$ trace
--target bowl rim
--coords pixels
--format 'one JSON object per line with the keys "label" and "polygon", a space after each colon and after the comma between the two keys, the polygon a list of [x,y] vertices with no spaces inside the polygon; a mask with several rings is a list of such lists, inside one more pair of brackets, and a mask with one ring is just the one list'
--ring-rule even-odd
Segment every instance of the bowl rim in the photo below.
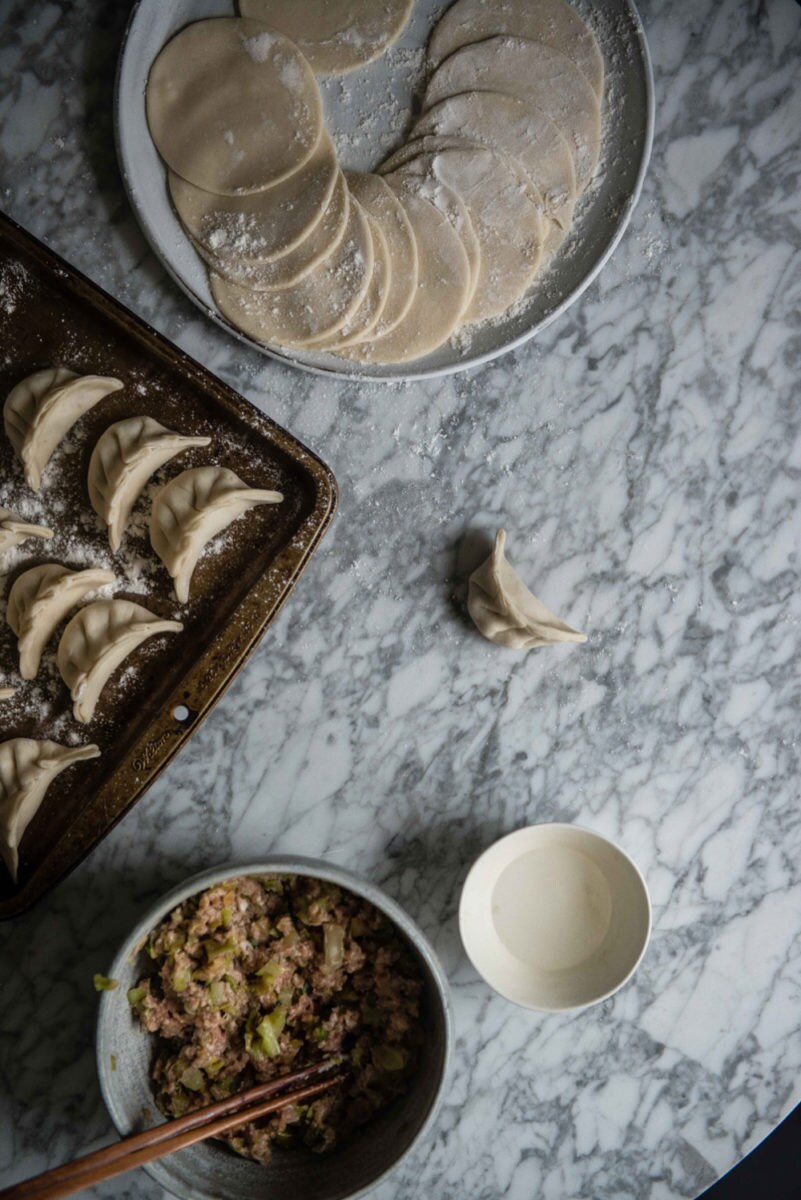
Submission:
{"label": "bowl rim", "polygon": [[[454,1047],[454,1023],[451,997],[447,977],[429,940],[405,909],[378,885],[338,865],[307,856],[274,854],[243,862],[232,861],[197,872],[167,891],[144,912],[114,954],[108,974],[113,980],[141,948],[152,929],[176,906],[197,893],[226,880],[240,876],[267,874],[304,875],[337,884],[374,904],[397,926],[420,954],[432,979],[444,1026],[444,1042],[441,1071],[437,1087],[419,1129],[395,1161],[366,1186],[350,1194],[348,1200],[357,1200],[371,1192],[397,1169],[427,1136],[441,1109],[452,1066]],[[96,1022],[95,1053],[99,1085],[105,1107],[118,1134],[125,1137],[130,1131],[117,1104],[111,1077],[111,1047],[107,1040],[111,1007],[115,998],[114,992],[102,992]],[[170,1194],[180,1196],[165,1177],[160,1161],[144,1164],[144,1170]]]}
{"label": "bowl rim", "polygon": [[[480,977],[492,991],[517,1007],[526,1010],[545,1014],[578,1013],[596,1005],[613,996],[628,983],[640,965],[650,942],[653,918],[651,898],[643,873],[631,857],[618,842],[586,826],[570,822],[536,822],[511,831],[487,846],[471,865],[461,889],[458,914],[459,934],[465,954]],[[646,920],[642,944],[635,960],[626,974],[612,988],[584,1003],[573,1005],[547,1006],[530,1003],[514,997],[487,977],[472,957],[465,934],[466,920],[465,912],[466,902],[465,898],[475,881],[478,870],[489,854],[497,850],[499,846],[515,841],[522,841],[535,830],[550,830],[584,834],[598,842],[615,850],[631,869],[640,889]]]}

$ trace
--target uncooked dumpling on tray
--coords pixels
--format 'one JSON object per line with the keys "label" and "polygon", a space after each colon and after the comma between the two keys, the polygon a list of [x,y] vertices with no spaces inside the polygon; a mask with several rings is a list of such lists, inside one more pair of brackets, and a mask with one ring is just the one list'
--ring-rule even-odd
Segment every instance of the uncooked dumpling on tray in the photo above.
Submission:
{"label": "uncooked dumpling on tray", "polygon": [[82,416],[107,395],[122,389],[123,385],[118,379],[92,375],[80,376],[68,369],[57,367],[39,371],[18,383],[8,395],[4,408],[5,431],[24,467],[26,482],[36,491],[40,490],[43,472],[54,450],[70,429]]}
{"label": "uncooked dumpling on tray", "polygon": [[91,569],[76,571],[57,563],[45,563],[23,572],[15,581],[9,594],[6,616],[7,623],[18,638],[19,666],[21,677],[27,681],[36,677],[44,648],[68,613],[90,593],[115,582],[114,572],[102,569]]}
{"label": "uncooked dumpling on tray", "polygon": [[506,559],[504,554],[506,534],[502,528],[497,534],[493,549],[487,560],[470,576],[468,594],[468,611],[480,633],[495,644],[514,649],[530,649],[561,642],[585,643],[587,636],[572,628],[550,611],[525,585]]}
{"label": "uncooked dumpling on tray", "polygon": [[413,0],[239,0],[241,16],[257,19],[285,34],[297,44],[318,74],[343,74],[354,70],[379,57],[399,36],[407,22],[413,6]]}
{"label": "uncooked dumpling on tray", "polygon": [[0,554],[29,539],[35,538],[50,540],[54,536],[53,531],[44,526],[29,523],[10,510],[0,507]]}
{"label": "uncooked dumpling on tray", "polygon": [[0,853],[13,879],[17,880],[19,861],[19,847],[26,830],[42,804],[48,787],[55,777],[74,763],[100,757],[99,746],[93,744],[74,747],[63,746],[49,740],[16,738],[0,743]]}
{"label": "uncooked dumpling on tray", "polygon": [[145,640],[160,634],[180,632],[183,628],[182,622],[161,619],[144,607],[123,599],[94,601],[78,611],[67,625],[60,639],[57,656],[58,669],[71,694],[74,718],[85,725],[92,720],[101,692],[122,662]]}
{"label": "uncooked dumpling on tray", "polygon": [[154,499],[150,530],[152,546],[174,580],[176,595],[181,604],[188,601],[191,578],[198,560],[209,541],[245,513],[257,505],[279,503],[284,499],[280,492],[249,487],[231,469],[215,466],[188,469],[165,484]]}
{"label": "uncooked dumpling on tray", "polygon": [[163,465],[189,448],[209,446],[211,437],[183,435],[168,429],[151,417],[135,416],[116,422],[107,428],[97,441],[89,463],[87,483],[92,506],[108,527],[110,548],[115,552],[119,549],[134,505],[150,477]]}

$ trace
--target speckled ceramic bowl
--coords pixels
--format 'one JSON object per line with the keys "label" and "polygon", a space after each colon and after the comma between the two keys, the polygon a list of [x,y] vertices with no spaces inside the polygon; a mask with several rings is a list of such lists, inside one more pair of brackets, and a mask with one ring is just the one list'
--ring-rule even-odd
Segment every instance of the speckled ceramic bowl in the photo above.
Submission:
{"label": "speckled ceramic bowl", "polygon": [[98,1020],[97,1055],[100,1084],[106,1106],[119,1133],[124,1136],[163,1119],[154,1105],[149,1080],[152,1038],[133,1021],[125,994],[141,973],[140,951],[152,929],[179,903],[210,886],[229,878],[251,874],[304,875],[323,879],[361,896],[381,910],[393,923],[412,951],[424,979],[423,1018],[427,1038],[418,1072],[408,1093],[375,1119],[349,1144],[325,1156],[288,1151],[276,1156],[267,1168],[238,1157],[221,1144],[203,1143],[153,1163],[145,1168],[162,1187],[185,1200],[308,1200],[343,1200],[365,1194],[406,1157],[432,1124],[442,1096],[452,1048],[452,1023],[447,981],[429,943],[408,915],[380,889],[340,868],[315,860],[296,857],[269,857],[254,863],[232,864],[197,874],[162,898],[137,924],[119,951],[108,972],[120,986],[102,995]]}

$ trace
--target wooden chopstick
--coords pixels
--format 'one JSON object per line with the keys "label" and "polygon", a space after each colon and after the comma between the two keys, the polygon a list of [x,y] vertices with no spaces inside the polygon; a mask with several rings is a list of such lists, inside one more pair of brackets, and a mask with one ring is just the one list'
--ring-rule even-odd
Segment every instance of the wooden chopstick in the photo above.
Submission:
{"label": "wooden chopstick", "polygon": [[326,1061],[273,1080],[132,1136],[0,1191],[0,1200],[57,1200],[199,1141],[228,1131],[244,1123],[322,1094],[347,1078],[344,1072],[316,1079],[338,1064]]}

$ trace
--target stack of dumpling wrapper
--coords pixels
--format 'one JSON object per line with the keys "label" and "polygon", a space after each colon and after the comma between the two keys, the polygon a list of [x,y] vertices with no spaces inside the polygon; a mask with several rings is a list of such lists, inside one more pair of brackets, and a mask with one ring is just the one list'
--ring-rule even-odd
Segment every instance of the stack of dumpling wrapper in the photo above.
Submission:
{"label": "stack of dumpling wrapper", "polygon": [[[162,49],[150,73],[147,95],[148,121],[155,145],[167,165],[171,200],[194,246],[208,265],[211,290],[220,312],[232,325],[262,344],[329,353],[374,364],[405,363],[430,354],[462,328],[500,319],[520,302],[561,245],[571,226],[577,200],[593,179],[600,150],[604,62],[594,35],[566,0],[457,0],[435,27],[428,45],[429,74],[420,114],[403,145],[372,175],[341,170],[325,121],[315,74],[351,71],[382,52],[399,35],[411,9],[411,0],[376,5],[370,0],[240,0],[240,16],[200,21],[182,30]],[[265,110],[276,115],[267,136],[260,116]],[[332,13],[341,21],[335,37]]]}

